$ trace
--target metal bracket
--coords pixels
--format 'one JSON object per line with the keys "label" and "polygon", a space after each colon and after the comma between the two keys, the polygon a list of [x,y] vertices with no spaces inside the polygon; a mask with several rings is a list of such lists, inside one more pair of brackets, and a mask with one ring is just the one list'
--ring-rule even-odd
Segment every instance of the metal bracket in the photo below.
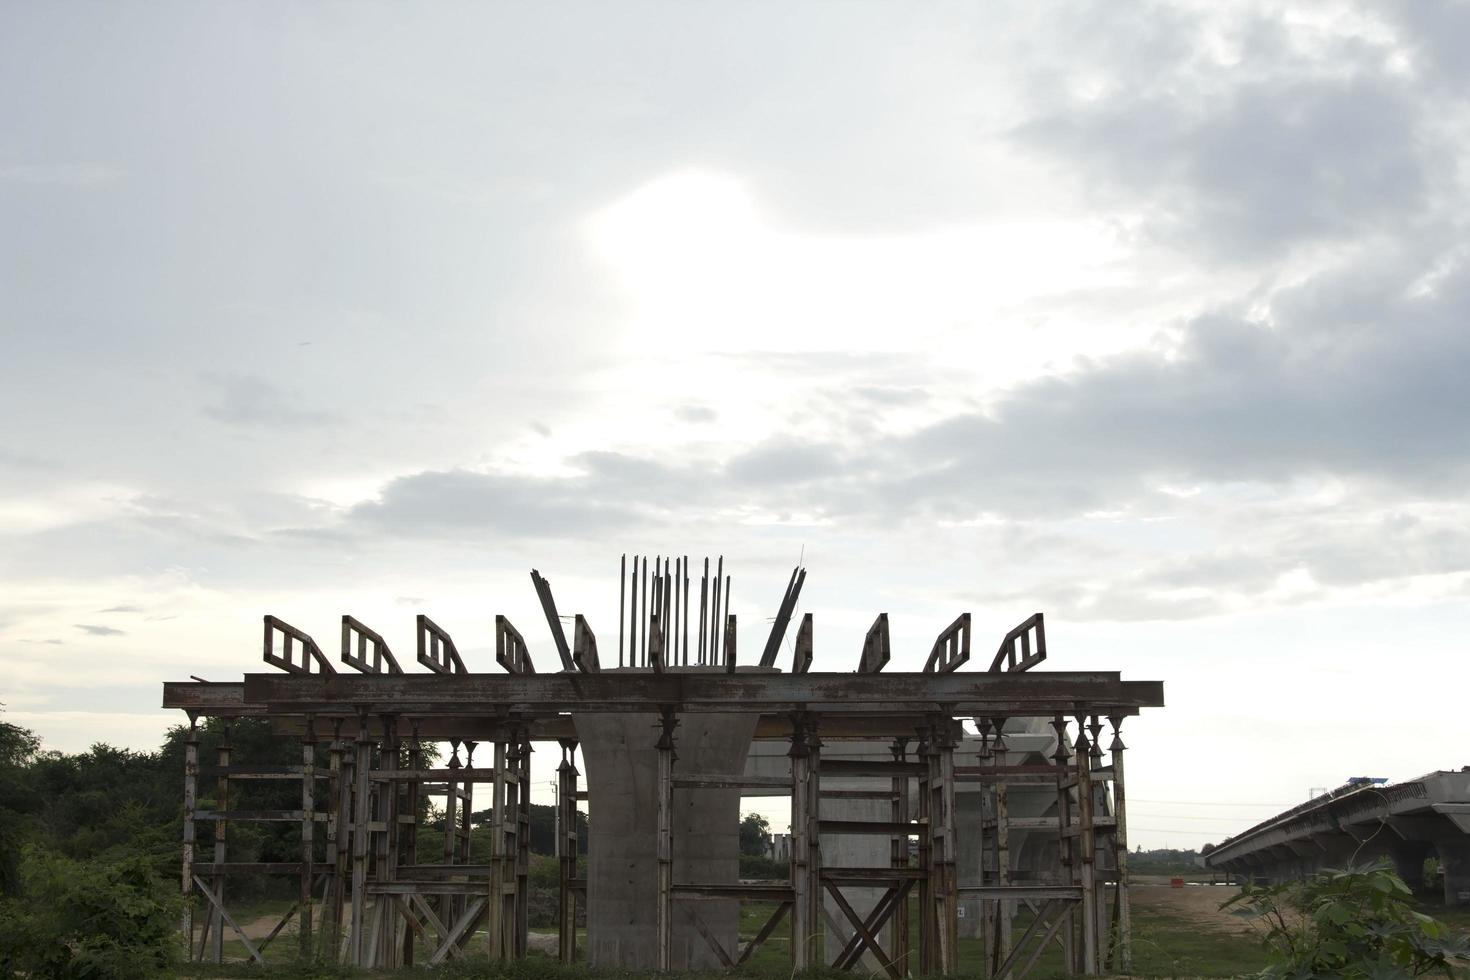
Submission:
{"label": "metal bracket", "polygon": [[[1047,657],[1043,613],[1035,613],[1005,635],[989,668],[989,672],[1006,672],[1017,673],[1026,671],[1044,661]],[[1034,650],[1032,640],[1033,631],[1035,636]]]}
{"label": "metal bracket", "polygon": [[524,639],[504,615],[496,615],[496,660],[509,674],[534,674],[536,671]]}
{"label": "metal bracket", "polygon": [[577,613],[574,618],[574,633],[572,658],[578,670],[589,673],[600,671],[596,637],[583,615]]}
{"label": "metal bracket", "polygon": [[891,654],[887,613],[880,613],[866,634],[857,673],[878,673],[889,662]]}
{"label": "metal bracket", "polygon": [[425,615],[420,614],[416,617],[417,629],[417,658],[419,663],[440,674],[459,674],[468,673],[449,634]]}
{"label": "metal bracket", "polygon": [[[335,670],[313,639],[306,633],[271,615],[264,615],[264,661],[289,673],[304,674],[316,673],[325,674],[336,674]],[[274,640],[276,632],[282,635],[282,654],[276,654]],[[302,646],[299,661],[294,646],[299,642]]]}
{"label": "metal bracket", "polygon": [[792,669],[792,674],[799,674],[809,672],[813,659],[813,614],[809,612],[804,614],[801,625],[798,630],[795,645]]}
{"label": "metal bracket", "polygon": [[944,673],[954,671],[968,661],[970,657],[971,613],[965,612],[937,636],[923,671],[927,673]]}
{"label": "metal bracket", "polygon": [[[341,661],[362,673],[379,674],[403,674],[402,670],[383,637],[349,615],[344,615],[342,619],[341,636]],[[369,648],[371,644],[371,656],[369,660]]]}

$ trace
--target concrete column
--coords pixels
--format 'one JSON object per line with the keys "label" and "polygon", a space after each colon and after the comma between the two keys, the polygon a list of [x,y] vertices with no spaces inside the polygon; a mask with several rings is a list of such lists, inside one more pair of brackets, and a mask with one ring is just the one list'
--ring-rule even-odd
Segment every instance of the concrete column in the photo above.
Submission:
{"label": "concrete column", "polygon": [[[587,773],[589,817],[587,923],[587,963],[594,968],[653,970],[657,967],[657,740],[660,716],[652,713],[582,713],[573,718]],[[739,790],[675,788],[672,803],[674,883],[735,883],[738,879]],[[678,773],[741,774],[758,719],[751,713],[689,713],[681,716],[677,744]],[[721,963],[695,927],[695,912],[727,951],[737,948],[739,907],[737,900],[677,900],[674,907],[671,959],[674,970],[720,969]]]}
{"label": "concrete column", "polygon": [[1434,852],[1433,845],[1427,841],[1404,840],[1390,844],[1388,851],[1396,872],[1414,892],[1422,892],[1426,887],[1423,872],[1424,863]]}
{"label": "concrete column", "polygon": [[1444,900],[1446,905],[1470,905],[1470,842],[1450,841],[1441,841],[1436,844],[1436,848],[1443,872],[1444,884]]}

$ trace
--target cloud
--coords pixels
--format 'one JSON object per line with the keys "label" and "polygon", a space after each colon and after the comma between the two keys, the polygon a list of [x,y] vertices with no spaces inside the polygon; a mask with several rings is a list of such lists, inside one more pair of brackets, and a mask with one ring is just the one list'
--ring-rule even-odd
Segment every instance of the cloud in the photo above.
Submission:
{"label": "cloud", "polygon": [[260,378],[241,375],[209,375],[205,378],[220,389],[217,400],[203,409],[204,414],[210,418],[232,425],[273,428],[323,425],[335,420],[332,414],[302,406],[287,392]]}
{"label": "cloud", "polygon": [[[1226,24],[1176,13],[1153,30],[1169,35],[1133,67],[1121,63],[1138,52],[1089,39],[1086,69],[1077,73],[1094,81],[1045,105],[1012,132],[1019,143],[1065,163],[1096,203],[1137,213],[1149,234],[1158,240],[1252,265],[1302,243],[1368,233],[1413,219],[1454,179],[1456,151],[1434,132],[1437,104],[1407,73],[1393,70],[1394,42],[1344,28],[1309,31],[1287,21],[1249,16]],[[1092,23],[1112,36],[1119,26]]]}
{"label": "cloud", "polygon": [[674,411],[675,417],[685,422],[700,424],[714,422],[718,417],[718,413],[710,407],[694,404],[686,404],[676,407]]}
{"label": "cloud", "polygon": [[725,467],[726,473],[737,482],[749,485],[786,485],[806,483],[843,472],[844,464],[837,450],[830,446],[807,444],[777,438],[742,453],[729,460]]}
{"label": "cloud", "polygon": [[144,611],[141,607],[133,605],[120,605],[98,610],[102,613],[140,613]]}
{"label": "cloud", "polygon": [[375,500],[353,506],[345,517],[347,526],[359,532],[378,532],[419,537],[456,536],[467,533],[531,538],[595,533],[640,523],[640,511],[630,499],[613,491],[637,484],[657,471],[655,466],[605,453],[592,453],[578,458],[604,468],[580,477],[557,479],[481,473],[466,470],[426,471],[389,480]]}
{"label": "cloud", "polygon": [[1462,380],[1470,375],[1470,271],[1461,263],[1427,296],[1414,289],[1425,265],[1378,255],[1277,293],[1263,314],[1240,307],[1199,316],[1161,348],[1112,358],[1076,372],[1016,386],[986,411],[956,415],[894,440],[885,449],[898,498],[948,513],[1056,510],[1074,512],[1133,503],[1154,495],[1159,484],[1200,481],[1221,485],[1336,477],[1433,496],[1455,495],[1470,472],[1470,388]]}
{"label": "cloud", "polygon": [[81,188],[92,188],[116,182],[124,176],[124,172],[118,168],[96,163],[53,163],[49,164],[17,164],[0,167],[0,184],[50,185]]}
{"label": "cloud", "polygon": [[46,457],[25,452],[13,452],[0,448],[0,466],[10,467],[19,470],[52,472],[62,469],[61,463]]}
{"label": "cloud", "polygon": [[101,637],[125,635],[125,631],[111,627],[99,625],[80,624],[76,624],[75,628],[82,631],[88,635]]}

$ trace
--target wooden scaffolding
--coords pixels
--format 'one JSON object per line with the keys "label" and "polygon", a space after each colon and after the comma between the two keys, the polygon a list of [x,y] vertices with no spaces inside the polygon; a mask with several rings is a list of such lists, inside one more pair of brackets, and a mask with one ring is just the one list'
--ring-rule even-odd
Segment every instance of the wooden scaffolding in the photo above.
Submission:
{"label": "wooden scaffolding", "polygon": [[[583,801],[572,712],[645,712],[657,716],[657,926],[659,970],[672,970],[675,908],[683,904],[721,965],[736,970],[786,924],[792,968],[876,966],[891,977],[956,974],[960,969],[960,900],[979,899],[982,909],[981,956],[964,967],[990,977],[1023,977],[1053,944],[1071,973],[1128,972],[1131,965],[1122,721],[1143,708],[1162,705],[1162,683],[1125,681],[1115,673],[1034,671],[1047,655],[1040,614],[1007,633],[988,671],[963,672],[971,644],[968,613],[940,632],[922,671],[883,673],[890,658],[887,616],[874,620],[853,673],[812,673],[812,616],[802,617],[789,672],[771,670],[806,574],[794,571],[756,673],[737,673],[728,577],[706,618],[702,593],[695,663],[726,665],[726,671],[682,672],[689,659],[688,561],[677,562],[663,583],[645,578],[640,612],[636,561],[627,658],[652,668],[633,673],[600,667],[591,627],[577,615],[573,645],[564,638],[548,582],[532,572],[563,667],[557,674],[536,674],[523,638],[503,616],[496,619],[497,675],[467,671],[448,632],[421,615],[416,621],[418,658],[427,673],[404,673],[381,636],[351,617],[342,617],[342,662],[356,672],[340,675],[308,634],[267,615],[263,659],[279,671],[230,683],[166,682],[163,705],[187,711],[191,725],[185,744],[182,932],[191,959],[219,962],[228,928],[255,961],[294,917],[300,956],[379,969],[445,961],[477,948],[493,959],[528,955],[531,754],[533,743],[557,745],[558,958],[567,963],[578,957],[576,922],[589,887],[578,871],[577,803]],[[676,881],[671,813],[675,788],[789,793],[792,813],[788,878],[776,882]],[[677,759],[679,717],[705,711],[754,713],[757,738],[783,740],[790,772],[781,776],[680,771]],[[290,875],[300,882],[296,902],[264,940],[249,939],[227,909],[228,879],[239,874]],[[300,860],[271,864],[229,862],[229,827],[251,821],[286,821],[300,827]],[[254,767],[232,758],[227,720],[262,716],[300,744],[301,764]],[[730,949],[698,916],[699,901],[731,898],[772,903],[773,911],[751,939]],[[1057,835],[1057,865],[1046,880],[1013,875],[1009,835],[1046,828]],[[300,810],[231,810],[231,785],[251,779],[299,782]],[[1006,744],[1007,723],[1041,717],[1053,726],[1056,750],[1046,765],[1012,763]],[[849,834],[887,840],[887,859],[876,866],[852,867],[823,862],[823,846]],[[1008,787],[1021,783],[1055,787],[1056,807],[1050,816],[1018,818],[1008,812]],[[476,785],[489,784],[489,863],[471,863],[470,835]],[[214,766],[200,768],[198,721],[205,717],[227,719]],[[987,798],[981,821],[962,822],[956,811],[956,785],[978,782]],[[958,857],[963,834],[984,841],[980,880],[961,881]],[[823,759],[824,738],[864,741],[879,748],[876,757]],[[840,812],[850,799],[887,806],[888,820],[850,819]],[[980,733],[978,765],[955,764],[967,721]],[[432,840],[425,802],[442,798],[441,841]],[[213,855],[196,854],[196,827],[213,821]],[[822,778],[859,779],[870,789],[823,788]],[[860,912],[849,891],[878,890],[877,900]],[[429,743],[450,744],[445,764],[429,765]],[[214,800],[202,800],[200,778],[214,778]],[[1112,725],[1107,759],[1102,748],[1103,719]],[[663,622],[682,622],[666,639]]]}

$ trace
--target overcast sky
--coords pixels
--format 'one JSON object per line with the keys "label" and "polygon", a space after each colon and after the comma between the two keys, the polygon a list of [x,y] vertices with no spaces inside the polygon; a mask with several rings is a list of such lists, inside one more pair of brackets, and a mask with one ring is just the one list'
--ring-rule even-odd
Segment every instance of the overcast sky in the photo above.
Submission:
{"label": "overcast sky", "polygon": [[1470,7],[1453,4],[1009,4],[0,4],[0,694],[5,716],[66,751],[98,741],[150,749],[179,717],[158,709],[162,679],[230,679],[259,665],[259,616],[269,611],[329,641],[343,612],[374,625],[408,661],[417,611],[450,629],[472,670],[493,669],[493,615],[516,622],[545,670],[556,659],[527,572],[550,576],[563,612],[581,611],[613,643],[621,552],[725,554],[746,652],[759,648],[795,561],[810,567],[801,609],[815,614],[816,670],[851,670],[875,613],[890,614],[896,667],[918,668],[938,630],[969,609],[982,660],[1011,624],[1044,610],[1053,666],[1165,680],[1168,707],[1128,724],[1133,835],[1143,846],[1198,846],[1356,774],[1400,778],[1470,763],[1464,735],[1470,588],[1470,257],[1465,246]]}

